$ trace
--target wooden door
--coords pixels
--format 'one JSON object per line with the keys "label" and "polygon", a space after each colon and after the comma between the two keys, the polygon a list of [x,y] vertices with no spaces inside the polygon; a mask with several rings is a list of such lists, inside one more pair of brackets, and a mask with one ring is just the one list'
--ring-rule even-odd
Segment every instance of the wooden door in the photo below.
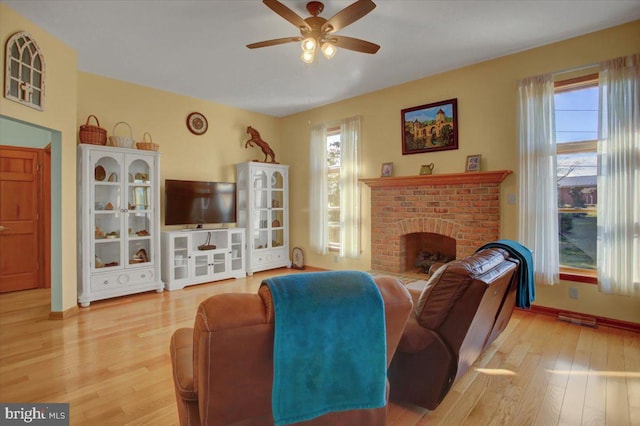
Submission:
{"label": "wooden door", "polygon": [[43,151],[36,149],[0,146],[0,293],[19,290],[31,289],[43,286],[42,261],[42,251],[39,242],[41,234],[39,216],[41,210],[40,181],[39,167]]}

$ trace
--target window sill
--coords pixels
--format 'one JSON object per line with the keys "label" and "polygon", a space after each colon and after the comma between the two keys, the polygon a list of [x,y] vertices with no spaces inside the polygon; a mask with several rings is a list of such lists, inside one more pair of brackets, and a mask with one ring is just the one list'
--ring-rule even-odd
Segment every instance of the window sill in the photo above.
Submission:
{"label": "window sill", "polygon": [[562,267],[560,269],[560,279],[563,280],[597,285],[597,273],[598,272],[574,268]]}

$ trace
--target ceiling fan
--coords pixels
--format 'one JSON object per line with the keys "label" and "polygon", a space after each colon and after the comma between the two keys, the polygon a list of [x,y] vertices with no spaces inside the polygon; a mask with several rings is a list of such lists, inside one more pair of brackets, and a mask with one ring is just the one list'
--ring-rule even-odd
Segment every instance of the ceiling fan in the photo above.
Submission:
{"label": "ceiling fan", "polygon": [[319,1],[311,1],[306,4],[306,9],[312,15],[305,20],[278,0],[263,0],[264,4],[276,13],[297,27],[302,35],[293,37],[287,37],[263,41],[247,45],[249,49],[259,48],[294,42],[302,42],[302,60],[307,63],[312,63],[315,57],[316,50],[319,46],[324,56],[328,59],[334,56],[338,47],[364,53],[374,54],[380,49],[379,45],[360,39],[344,36],[335,35],[334,33],[360,19],[373,10],[377,6],[370,0],[357,0],[328,19],[319,16],[325,5]]}

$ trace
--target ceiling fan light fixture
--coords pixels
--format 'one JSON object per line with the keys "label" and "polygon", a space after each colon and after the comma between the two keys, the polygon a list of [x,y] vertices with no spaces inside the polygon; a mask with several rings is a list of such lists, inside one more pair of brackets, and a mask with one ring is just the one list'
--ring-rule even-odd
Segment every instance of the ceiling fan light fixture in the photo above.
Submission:
{"label": "ceiling fan light fixture", "polygon": [[317,42],[315,38],[311,37],[308,37],[303,40],[301,45],[302,47],[303,52],[314,52],[316,48]]}
{"label": "ceiling fan light fixture", "polygon": [[301,57],[302,61],[309,64],[313,63],[315,55],[315,50],[311,50],[313,51],[306,51],[302,53]]}
{"label": "ceiling fan light fixture", "polygon": [[329,42],[326,42],[322,44],[321,50],[326,59],[330,59],[334,56],[337,51],[337,49],[333,44]]}

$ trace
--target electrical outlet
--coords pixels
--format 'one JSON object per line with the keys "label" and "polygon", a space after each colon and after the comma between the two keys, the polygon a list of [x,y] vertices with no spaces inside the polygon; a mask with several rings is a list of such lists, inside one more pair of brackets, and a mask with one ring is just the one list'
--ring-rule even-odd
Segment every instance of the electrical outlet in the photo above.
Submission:
{"label": "electrical outlet", "polygon": [[336,255],[334,255],[334,260],[333,258],[334,262],[334,263],[338,263],[338,256]]}
{"label": "electrical outlet", "polygon": [[569,297],[573,299],[578,299],[578,289],[574,287],[570,287],[572,288],[569,288]]}
{"label": "electrical outlet", "polygon": [[507,203],[510,204],[516,204],[516,195],[512,193],[507,195]]}

